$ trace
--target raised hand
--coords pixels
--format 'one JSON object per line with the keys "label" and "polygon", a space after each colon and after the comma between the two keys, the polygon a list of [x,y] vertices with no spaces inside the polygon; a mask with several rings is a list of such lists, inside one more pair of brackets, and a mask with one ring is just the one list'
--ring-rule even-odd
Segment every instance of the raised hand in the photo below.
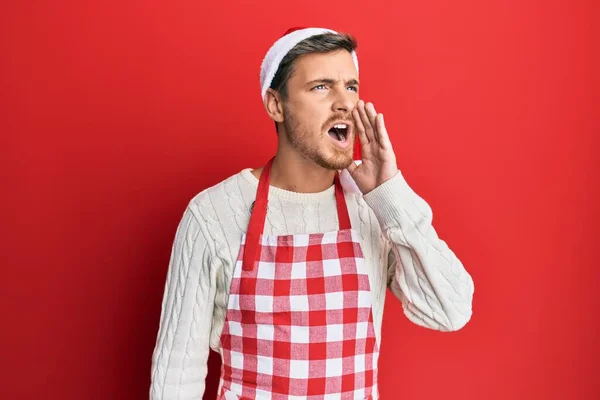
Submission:
{"label": "raised hand", "polygon": [[360,143],[362,156],[362,163],[358,166],[353,163],[347,168],[348,171],[363,194],[366,194],[393,177],[398,173],[395,154],[385,126],[383,114],[377,114],[372,103],[365,103],[360,99],[352,113]]}

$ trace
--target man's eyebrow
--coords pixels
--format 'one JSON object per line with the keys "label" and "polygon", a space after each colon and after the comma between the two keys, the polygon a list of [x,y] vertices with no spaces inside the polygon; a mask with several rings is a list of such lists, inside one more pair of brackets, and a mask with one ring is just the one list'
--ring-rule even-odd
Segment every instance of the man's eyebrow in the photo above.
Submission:
{"label": "man's eyebrow", "polygon": [[[339,81],[329,78],[322,78],[314,80],[313,80],[309,82],[306,84],[307,86],[311,85],[322,84],[327,84],[331,85],[336,83]],[[355,79],[351,79],[346,82],[348,86],[349,85],[354,85],[359,86],[359,81]]]}

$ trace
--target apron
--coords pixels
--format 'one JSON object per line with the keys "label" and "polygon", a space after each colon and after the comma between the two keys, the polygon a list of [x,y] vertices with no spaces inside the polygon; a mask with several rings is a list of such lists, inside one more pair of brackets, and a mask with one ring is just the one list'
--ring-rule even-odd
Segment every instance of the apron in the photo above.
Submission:
{"label": "apron", "polygon": [[358,236],[352,229],[343,190],[337,173],[335,179],[335,192],[340,230],[325,233],[278,236],[263,235],[269,190],[271,159],[262,172],[248,230],[243,236],[231,284],[226,316],[221,337],[222,365],[218,399],[225,400],[258,399],[378,399],[377,370],[378,351],[372,317],[370,285]]}

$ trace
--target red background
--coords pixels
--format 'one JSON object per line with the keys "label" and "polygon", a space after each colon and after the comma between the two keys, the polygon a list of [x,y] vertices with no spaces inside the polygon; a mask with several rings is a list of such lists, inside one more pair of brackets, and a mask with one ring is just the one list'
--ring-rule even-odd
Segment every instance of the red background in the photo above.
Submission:
{"label": "red background", "polygon": [[[260,101],[259,62],[272,42],[292,25],[325,26],[354,33],[359,41],[362,95],[384,113],[400,166],[410,185],[433,207],[435,229],[460,258],[475,280],[474,316],[468,325],[458,333],[444,334],[414,326],[403,315],[398,301],[389,296],[384,317],[380,380],[383,399],[591,399],[600,394],[597,380],[599,281],[597,262],[599,117],[597,35],[598,1],[527,1],[432,0],[416,2],[287,2],[115,1],[23,1],[3,2],[0,8],[1,79],[0,84],[2,275],[0,290],[2,306],[0,393],[1,399],[144,399],[148,397],[151,356],[156,338],[164,282],[175,229],[188,201],[197,193],[246,167],[260,167],[275,150],[276,136]],[[219,361],[213,355],[206,398],[214,398]]]}

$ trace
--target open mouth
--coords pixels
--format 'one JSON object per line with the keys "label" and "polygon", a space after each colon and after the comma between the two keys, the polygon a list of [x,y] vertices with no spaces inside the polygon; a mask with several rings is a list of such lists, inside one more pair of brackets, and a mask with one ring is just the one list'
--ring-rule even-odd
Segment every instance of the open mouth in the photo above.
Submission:
{"label": "open mouth", "polygon": [[329,136],[330,136],[334,139],[340,142],[345,142],[349,134],[350,128],[348,124],[342,123],[336,123],[328,132]]}

